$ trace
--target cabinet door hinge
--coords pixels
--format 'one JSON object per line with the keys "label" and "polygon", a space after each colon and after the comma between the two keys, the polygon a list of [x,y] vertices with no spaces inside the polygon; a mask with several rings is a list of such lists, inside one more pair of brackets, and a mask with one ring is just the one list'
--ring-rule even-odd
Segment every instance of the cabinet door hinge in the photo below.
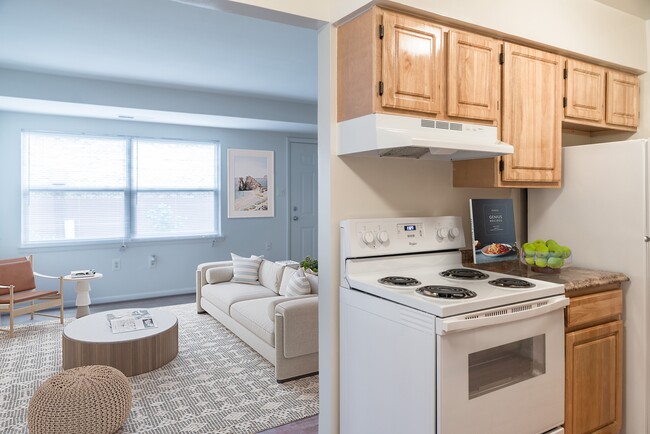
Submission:
{"label": "cabinet door hinge", "polygon": [[505,63],[505,55],[503,52],[499,54],[499,64],[501,64],[501,65]]}
{"label": "cabinet door hinge", "polygon": [[563,78],[566,79],[568,78],[568,69],[566,68],[564,68],[563,73]]}
{"label": "cabinet door hinge", "polygon": [[566,108],[567,106],[567,97],[563,97],[563,107]]}
{"label": "cabinet door hinge", "polygon": [[381,24],[379,26],[379,38],[382,39],[383,39],[384,35],[384,26],[385,25]]}
{"label": "cabinet door hinge", "polygon": [[384,86],[383,81],[379,81],[378,90],[380,96],[383,95],[384,90]]}
{"label": "cabinet door hinge", "polygon": [[502,172],[504,171],[505,163],[504,165],[504,160],[500,160],[499,163],[499,171]]}

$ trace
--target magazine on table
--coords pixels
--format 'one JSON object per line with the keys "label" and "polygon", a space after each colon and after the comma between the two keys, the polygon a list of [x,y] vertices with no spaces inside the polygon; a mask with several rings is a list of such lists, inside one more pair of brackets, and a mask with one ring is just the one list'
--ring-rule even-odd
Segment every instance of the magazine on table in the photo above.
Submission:
{"label": "magazine on table", "polygon": [[117,314],[113,313],[107,314],[107,319],[113,333],[121,333],[131,331],[141,330],[158,327],[147,309],[139,309]]}

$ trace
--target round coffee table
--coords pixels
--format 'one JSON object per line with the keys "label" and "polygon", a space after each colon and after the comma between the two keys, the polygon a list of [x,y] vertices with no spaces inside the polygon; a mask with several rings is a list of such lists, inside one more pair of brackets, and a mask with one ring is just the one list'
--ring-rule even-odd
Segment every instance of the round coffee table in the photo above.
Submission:
{"label": "round coffee table", "polygon": [[125,313],[140,309],[123,309],[92,314],[73,321],[64,328],[62,349],[63,357],[63,370],[86,365],[104,365],[111,366],[121,371],[127,376],[132,376],[148,372],[163,366],[175,358],[178,352],[178,321],[175,315],[167,311],[155,309],[147,309],[151,315],[157,327],[153,328],[117,333],[112,332],[106,315],[112,313],[118,316]]}

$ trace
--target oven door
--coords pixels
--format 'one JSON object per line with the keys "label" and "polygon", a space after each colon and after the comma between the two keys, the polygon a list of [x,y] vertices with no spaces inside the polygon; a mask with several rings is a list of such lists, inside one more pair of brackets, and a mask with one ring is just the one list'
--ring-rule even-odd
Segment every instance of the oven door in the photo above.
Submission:
{"label": "oven door", "polygon": [[564,331],[563,308],[569,303],[564,295],[437,320],[438,374],[438,418],[438,434],[451,434],[480,432],[484,434],[540,434],[562,425],[564,418]]}

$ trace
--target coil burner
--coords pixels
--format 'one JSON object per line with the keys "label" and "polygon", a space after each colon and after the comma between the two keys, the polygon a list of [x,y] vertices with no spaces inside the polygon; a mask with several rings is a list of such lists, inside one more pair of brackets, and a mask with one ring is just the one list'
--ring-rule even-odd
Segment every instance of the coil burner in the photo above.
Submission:
{"label": "coil burner", "polygon": [[459,287],[446,286],[434,285],[427,285],[429,286],[424,286],[416,290],[417,293],[427,297],[444,298],[458,299],[471,298],[476,296],[476,293],[467,289]]}

